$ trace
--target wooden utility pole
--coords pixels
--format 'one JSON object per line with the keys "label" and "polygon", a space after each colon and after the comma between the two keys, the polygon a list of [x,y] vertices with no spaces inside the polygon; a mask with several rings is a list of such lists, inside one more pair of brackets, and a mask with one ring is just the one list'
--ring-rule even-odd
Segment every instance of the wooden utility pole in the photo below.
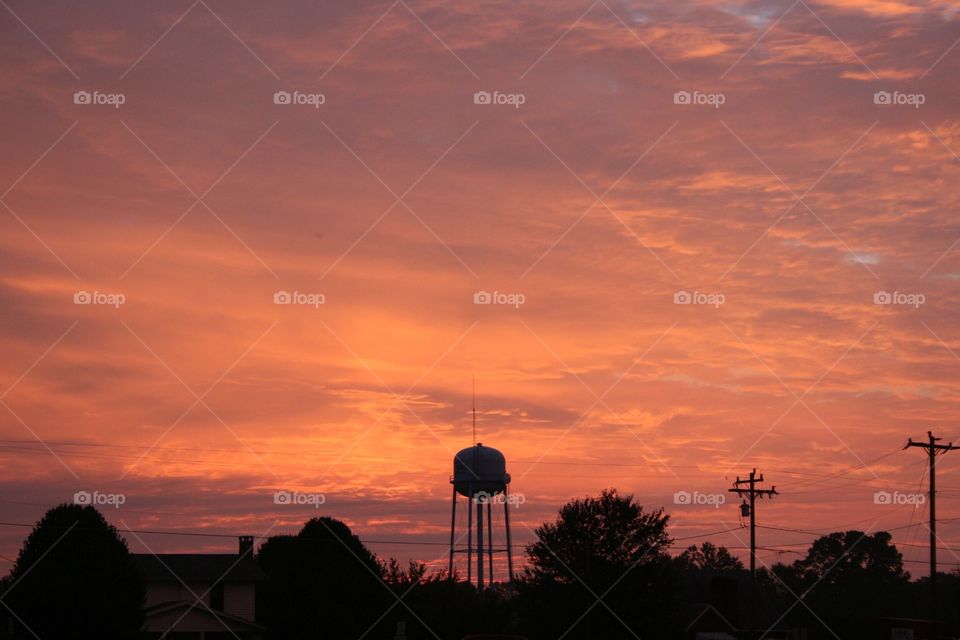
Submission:
{"label": "wooden utility pole", "polygon": [[760,489],[756,486],[764,481],[763,474],[758,477],[754,468],[746,479],[737,478],[729,492],[735,493],[742,498],[747,497],[741,506],[741,514],[745,516],[748,509],[750,520],[750,573],[751,579],[750,636],[754,638],[756,631],[757,614],[756,609],[756,557],[755,510],[756,498],[771,497],[778,494],[774,486],[769,489]]}
{"label": "wooden utility pole", "polygon": [[926,449],[929,459],[929,495],[930,505],[929,520],[930,542],[930,580],[931,618],[936,631],[937,625],[937,602],[936,585],[937,561],[936,557],[937,547],[936,524],[936,488],[935,475],[936,455],[940,452],[945,453],[952,450],[960,449],[951,443],[945,445],[936,443],[943,439],[932,436],[932,431],[928,431],[928,442],[914,442],[911,437],[904,448],[919,447]]}

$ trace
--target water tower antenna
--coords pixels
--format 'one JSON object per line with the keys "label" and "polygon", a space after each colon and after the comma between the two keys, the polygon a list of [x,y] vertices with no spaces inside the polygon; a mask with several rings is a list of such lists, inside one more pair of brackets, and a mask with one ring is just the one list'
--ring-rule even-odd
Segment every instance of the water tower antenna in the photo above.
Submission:
{"label": "water tower antenna", "polygon": [[473,433],[473,443],[475,446],[477,441],[476,432],[476,392],[475,375],[473,378],[473,396],[472,411]]}

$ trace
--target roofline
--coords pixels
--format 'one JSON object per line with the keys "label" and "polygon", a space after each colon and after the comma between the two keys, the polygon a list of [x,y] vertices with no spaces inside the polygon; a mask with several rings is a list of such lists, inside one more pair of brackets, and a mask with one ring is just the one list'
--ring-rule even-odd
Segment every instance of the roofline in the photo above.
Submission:
{"label": "roofline", "polygon": [[253,621],[223,611],[217,610],[207,606],[197,606],[203,604],[201,601],[191,602],[184,600],[178,601],[170,601],[158,604],[144,610],[145,617],[148,617],[153,614],[162,613],[182,607],[187,607],[191,609],[197,609],[201,612],[216,617],[246,625],[261,630],[266,630],[264,626],[260,625]]}
{"label": "roofline", "polygon": [[713,604],[707,604],[699,614],[686,626],[685,631],[689,631],[692,626],[711,608],[723,622],[733,631],[738,631],[738,628],[732,624],[730,622]]}
{"label": "roofline", "polygon": [[211,553],[213,554],[204,553],[131,553],[131,557],[156,558],[160,559],[170,557],[225,557],[238,558],[243,554],[233,553]]}
{"label": "roofline", "polygon": [[231,578],[227,576],[222,576],[218,578],[196,578],[189,580],[184,580],[177,577],[159,577],[155,578],[144,576],[145,582],[172,582],[176,583],[189,582],[203,582],[230,584],[250,584],[260,582],[265,582],[269,578],[247,578],[241,579]]}
{"label": "roofline", "polygon": [[156,577],[144,576],[145,580],[151,582],[180,582],[184,580],[169,568],[164,561],[165,558],[208,558],[215,557],[236,560],[225,573],[215,578],[209,577],[197,579],[201,581],[215,583],[252,583],[268,581],[268,578],[254,558],[250,556],[250,561],[256,564],[257,570],[262,574],[258,577],[238,579],[230,576],[240,564],[246,554],[169,553],[158,554],[150,553],[134,553],[130,556],[135,560],[140,559],[151,561],[155,559],[159,561],[165,570],[162,576]]}

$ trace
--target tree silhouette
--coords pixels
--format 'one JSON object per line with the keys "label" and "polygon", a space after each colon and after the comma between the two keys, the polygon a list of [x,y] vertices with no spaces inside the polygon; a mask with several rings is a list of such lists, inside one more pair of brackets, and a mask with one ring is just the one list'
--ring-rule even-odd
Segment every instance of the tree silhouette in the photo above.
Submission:
{"label": "tree silhouette", "polygon": [[256,558],[269,579],[258,596],[258,619],[271,629],[271,636],[294,640],[313,640],[319,637],[358,637],[382,625],[377,622],[392,600],[382,580],[382,568],[377,559],[343,521],[319,516],[308,521],[296,536],[277,536],[269,538],[260,548]]}
{"label": "tree silhouette", "polygon": [[573,583],[582,580],[599,586],[616,579],[632,567],[645,561],[654,560],[665,553],[671,541],[667,533],[668,516],[661,510],[644,512],[643,507],[635,502],[632,495],[620,496],[615,489],[603,490],[600,496],[572,500],[562,507],[555,522],[543,524],[535,530],[538,540],[526,549],[533,577],[554,579],[560,582]]}
{"label": "tree silhouette", "polygon": [[666,552],[671,542],[667,532],[668,516],[661,510],[647,512],[629,495],[621,495],[609,488],[598,496],[571,500],[560,509],[557,519],[536,529],[537,540],[526,548],[529,564],[523,575],[527,584],[520,594],[529,633],[537,637],[557,637],[573,627],[569,635],[575,637],[630,637],[634,634],[666,635],[675,592],[676,578],[673,564]]}
{"label": "tree silhouette", "polygon": [[385,580],[403,604],[393,607],[389,617],[390,623],[404,622],[408,640],[434,640],[438,637],[454,639],[480,633],[500,634],[512,632],[512,589],[499,584],[487,588],[481,595],[472,584],[459,580],[456,571],[452,577],[445,569],[428,574],[426,564],[411,560],[406,567],[392,557],[384,566]]}
{"label": "tree silhouette", "polygon": [[381,572],[387,585],[401,589],[405,589],[426,581],[434,581],[446,579],[446,572],[427,575],[427,564],[410,559],[405,570],[396,558],[391,557],[387,562],[381,565]]}
{"label": "tree silhouette", "polygon": [[699,547],[692,545],[677,557],[677,561],[684,570],[692,570],[723,571],[744,570],[744,565],[739,559],[731,555],[727,549],[722,546],[718,547],[710,542],[704,542]]}
{"label": "tree silhouette", "polygon": [[833,532],[818,538],[808,550],[807,556],[790,565],[776,564],[762,581],[777,593],[782,605],[791,606],[802,593],[807,607],[794,607],[792,619],[829,636],[833,632],[846,640],[871,637],[872,631],[865,623],[883,615],[897,615],[903,613],[908,592],[909,574],[903,570],[901,553],[891,543],[891,535],[885,532],[868,535],[860,531]]}
{"label": "tree silhouette", "polygon": [[2,598],[15,615],[14,638],[57,638],[67,640],[93,638],[124,640],[135,638],[142,626],[145,588],[124,540],[93,506],[62,504],[48,511],[28,536],[5,585]]}
{"label": "tree silhouette", "polygon": [[[941,632],[948,632],[951,638],[960,637],[960,569],[947,573],[938,571],[937,582],[938,617],[941,623]],[[927,619],[932,616],[930,605],[930,581],[928,576],[925,576],[910,584],[912,612],[912,616]]]}

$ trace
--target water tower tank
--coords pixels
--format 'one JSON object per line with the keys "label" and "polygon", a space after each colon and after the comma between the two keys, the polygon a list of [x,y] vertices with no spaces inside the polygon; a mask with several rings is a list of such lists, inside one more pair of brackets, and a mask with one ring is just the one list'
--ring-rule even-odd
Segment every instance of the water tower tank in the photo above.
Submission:
{"label": "water tower tank", "polygon": [[466,448],[457,453],[454,459],[454,469],[451,481],[457,493],[468,498],[473,498],[482,493],[490,496],[505,492],[511,476],[506,472],[506,464],[504,455],[496,449],[478,443],[472,447]]}

